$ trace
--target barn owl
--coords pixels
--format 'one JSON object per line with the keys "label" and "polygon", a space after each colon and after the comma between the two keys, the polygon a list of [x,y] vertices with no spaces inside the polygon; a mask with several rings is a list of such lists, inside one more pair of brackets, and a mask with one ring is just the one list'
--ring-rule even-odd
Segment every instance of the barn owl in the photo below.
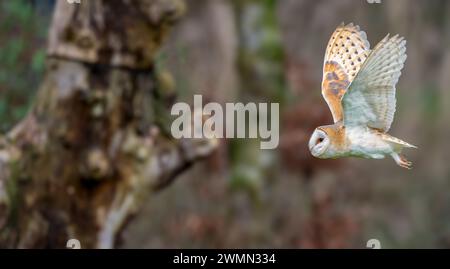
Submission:
{"label": "barn owl", "polygon": [[332,113],[334,124],[316,128],[309,141],[309,148],[312,155],[318,158],[337,158],[350,156],[377,159],[382,159],[389,154],[400,167],[411,169],[413,164],[400,154],[403,148],[417,148],[412,145],[392,136],[387,133],[392,123],[396,107],[395,87],[406,59],[406,41],[397,35],[390,38],[389,34],[371,50],[365,32],[360,30],[359,26],[351,24],[346,25],[341,24],[333,33],[327,45],[323,68],[322,94]]}

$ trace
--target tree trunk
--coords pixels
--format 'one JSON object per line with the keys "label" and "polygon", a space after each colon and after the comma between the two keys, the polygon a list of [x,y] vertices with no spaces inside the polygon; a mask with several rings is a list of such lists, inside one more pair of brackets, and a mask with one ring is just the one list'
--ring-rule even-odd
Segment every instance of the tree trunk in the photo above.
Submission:
{"label": "tree trunk", "polygon": [[171,78],[167,73],[157,73],[154,68],[155,54],[168,30],[183,10],[183,2],[175,0],[144,0],[136,1],[114,0],[97,0],[71,4],[66,1],[58,1],[49,35],[48,54],[46,73],[35,102],[27,117],[5,136],[0,138],[0,247],[13,248],[64,248],[68,240],[73,238],[79,240],[82,248],[112,248],[118,241],[118,236],[131,216],[136,213],[145,197],[170,183],[176,174],[182,171],[199,158],[209,153],[215,147],[211,140],[173,140],[167,132],[169,110],[174,98],[168,88],[172,87]]}

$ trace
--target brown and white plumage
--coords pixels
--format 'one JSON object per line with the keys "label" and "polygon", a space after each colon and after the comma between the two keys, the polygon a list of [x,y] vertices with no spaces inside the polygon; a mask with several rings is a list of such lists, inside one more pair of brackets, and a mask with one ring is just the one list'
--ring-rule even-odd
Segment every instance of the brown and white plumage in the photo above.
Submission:
{"label": "brown and white plumage", "polygon": [[391,155],[398,165],[407,168],[411,168],[411,163],[399,155],[403,147],[416,147],[386,133],[390,128],[394,117],[396,104],[395,87],[399,79],[406,57],[406,41],[397,35],[392,38],[388,35],[371,50],[365,32],[360,30],[359,26],[342,24],[333,33],[327,46],[324,62],[322,86],[322,94],[328,105],[333,116],[334,124],[317,128],[311,137],[309,144],[310,150],[315,157],[324,158],[334,158],[352,156],[380,159],[387,155]]}
{"label": "brown and white plumage", "polygon": [[323,68],[322,94],[328,105],[332,113],[333,117],[335,123],[343,119],[341,100],[348,87],[353,80],[370,53],[370,45],[364,31],[360,31],[359,27],[352,24],[345,26],[342,23],[335,31],[331,37],[326,50]]}

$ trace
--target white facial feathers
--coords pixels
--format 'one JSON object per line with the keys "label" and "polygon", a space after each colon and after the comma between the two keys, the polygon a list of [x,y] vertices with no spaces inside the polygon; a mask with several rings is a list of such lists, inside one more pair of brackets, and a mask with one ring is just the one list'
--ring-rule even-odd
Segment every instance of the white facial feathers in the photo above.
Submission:
{"label": "white facial feathers", "polygon": [[315,157],[320,157],[327,149],[330,143],[330,140],[327,134],[323,131],[319,129],[316,129],[312,135],[309,141],[309,147],[311,154]]}

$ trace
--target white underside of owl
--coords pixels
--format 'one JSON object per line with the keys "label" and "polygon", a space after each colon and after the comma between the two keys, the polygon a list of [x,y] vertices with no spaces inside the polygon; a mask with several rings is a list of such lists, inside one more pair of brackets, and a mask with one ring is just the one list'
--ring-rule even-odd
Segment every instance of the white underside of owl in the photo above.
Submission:
{"label": "white underside of owl", "polygon": [[352,156],[359,157],[375,159],[381,159],[385,157],[385,155],[389,155],[395,152],[395,148],[394,145],[382,139],[376,132],[369,128],[361,126],[362,127],[346,127],[346,137],[349,144],[348,151],[348,156]]}

